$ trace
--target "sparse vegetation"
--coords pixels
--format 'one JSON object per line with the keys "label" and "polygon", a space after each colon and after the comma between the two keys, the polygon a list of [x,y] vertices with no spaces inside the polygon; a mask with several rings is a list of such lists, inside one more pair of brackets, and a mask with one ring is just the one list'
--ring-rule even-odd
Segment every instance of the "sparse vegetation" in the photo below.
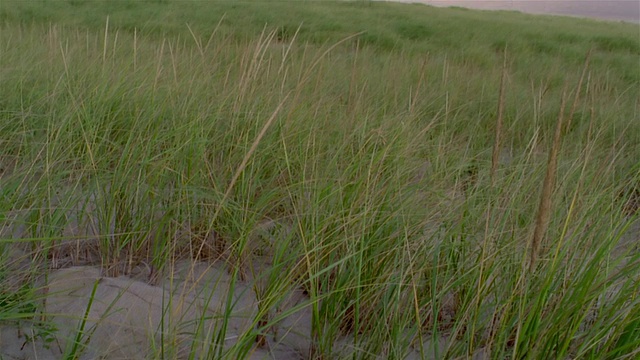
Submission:
{"label": "sparse vegetation", "polygon": [[[640,345],[640,263],[638,213],[640,174],[640,44],[636,25],[507,13],[488,13],[414,5],[362,2],[57,1],[7,1],[0,2],[0,332],[26,327],[41,335],[19,335],[29,349],[43,343],[71,359],[104,355],[94,342],[102,333],[99,326],[116,320],[93,317],[97,311],[118,317],[130,291],[158,294],[148,308],[161,319],[145,330],[153,338],[144,351],[151,358],[245,358],[263,353],[275,357],[283,336],[303,338],[296,357],[317,359],[368,358],[607,359],[636,359]],[[74,299],[84,299],[78,313],[62,315],[65,300],[51,289],[66,282],[84,287]],[[101,269],[90,279],[77,275],[75,265]],[[294,317],[301,315],[309,333],[291,332]],[[248,302],[250,310],[238,321],[237,310]],[[123,276],[146,283],[125,286]],[[123,290],[115,297],[104,292],[106,287]]]}

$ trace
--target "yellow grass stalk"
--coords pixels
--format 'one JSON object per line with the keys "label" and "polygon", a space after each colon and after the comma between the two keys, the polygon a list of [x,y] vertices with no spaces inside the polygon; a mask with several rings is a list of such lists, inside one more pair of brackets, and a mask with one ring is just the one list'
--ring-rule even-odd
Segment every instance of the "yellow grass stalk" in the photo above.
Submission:
{"label": "yellow grass stalk", "polygon": [[[282,108],[289,97],[288,93],[274,111],[271,116],[264,125],[252,144],[249,150],[245,155],[241,163],[237,169],[213,216],[210,220],[210,229],[211,227],[219,215],[227,199],[231,193],[238,179],[246,167],[248,163],[267,131],[271,126]],[[197,253],[196,252],[198,258],[203,251],[205,242],[202,243]]]}
{"label": "yellow grass stalk", "polygon": [[203,55],[204,57],[204,52],[202,44],[200,40],[195,34],[188,23],[186,25],[187,29],[188,27],[189,32],[194,40],[195,43],[198,50],[202,57]]}
{"label": "yellow grass stalk", "polygon": [[495,137],[493,150],[490,176],[492,185],[495,185],[495,174],[498,166],[501,142],[501,137],[503,122],[503,118],[505,98],[505,86],[507,74],[507,49],[505,46],[503,61],[501,80],[499,94],[499,98],[495,131]]}
{"label": "yellow grass stalk", "polygon": [[591,49],[586,53],[585,61],[579,81],[572,106],[569,115],[567,119],[566,129],[569,130],[574,115],[580,98],[581,89],[584,81],[585,76],[586,76],[591,57],[592,49]]}
{"label": "yellow grass stalk", "polygon": [[204,51],[206,51],[209,47],[210,44],[212,40],[215,36],[216,35],[219,28],[226,16],[226,12],[225,14],[223,14],[210,36],[205,46],[204,47]]}
{"label": "yellow grass stalk", "polygon": [[426,68],[429,60],[425,57],[422,62],[420,72],[420,76],[414,92],[410,92],[410,99],[409,112],[413,117],[415,109],[417,101],[418,101],[421,90],[421,88],[425,78]]}
{"label": "yellow grass stalk", "polygon": [[107,16],[106,21],[104,38],[103,49],[103,67],[106,60],[107,50],[108,46],[107,45],[108,38],[109,20],[109,16]]}
{"label": "yellow grass stalk", "polygon": [[134,32],[133,49],[134,53],[133,55],[134,69],[134,73],[137,69],[137,28],[134,28]]}

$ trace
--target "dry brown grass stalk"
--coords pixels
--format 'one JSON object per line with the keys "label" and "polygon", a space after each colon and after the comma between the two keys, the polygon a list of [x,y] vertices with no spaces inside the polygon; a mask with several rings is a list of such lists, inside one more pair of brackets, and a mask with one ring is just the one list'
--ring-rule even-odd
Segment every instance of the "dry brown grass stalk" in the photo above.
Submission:
{"label": "dry brown grass stalk", "polygon": [[548,158],[546,175],[543,183],[543,187],[536,219],[534,233],[531,244],[530,262],[529,265],[530,271],[534,270],[540,245],[548,228],[551,211],[552,197],[557,169],[557,160],[561,145],[563,121],[567,94],[566,84],[562,94],[561,104],[551,150]]}
{"label": "dry brown grass stalk", "polygon": [[[557,170],[557,159],[561,146],[564,111],[567,95],[566,88],[563,91],[560,109],[551,150],[549,154],[546,173],[543,185],[543,190],[541,195],[531,247],[530,262],[529,267],[531,272],[534,269],[540,246],[543,240],[548,228],[551,211],[553,189]],[[578,104],[583,83],[589,64],[592,50],[588,50],[582,72],[576,90],[573,103],[568,117],[566,122],[567,129],[570,124]]]}

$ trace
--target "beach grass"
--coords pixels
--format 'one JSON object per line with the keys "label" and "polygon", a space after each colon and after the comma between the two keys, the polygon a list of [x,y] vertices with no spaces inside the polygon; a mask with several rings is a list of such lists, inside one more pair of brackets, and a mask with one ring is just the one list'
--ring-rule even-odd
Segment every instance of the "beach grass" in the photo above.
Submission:
{"label": "beach grass", "polygon": [[[427,358],[537,359],[542,358],[633,359],[640,348],[640,255],[637,225],[640,190],[640,45],[636,25],[502,12],[493,13],[363,1],[347,2],[54,1],[3,1],[0,6],[0,321],[3,325],[29,321],[37,325],[39,341],[51,342],[56,333],[46,312],[46,277],[57,269],[80,265],[99,267],[105,277],[130,276],[143,266],[148,284],[161,286],[177,262],[187,259],[196,263],[223,264],[233,284],[246,284],[255,293],[258,306],[249,328],[228,344],[231,309],[239,294],[230,291],[220,321],[210,330],[204,312],[193,332],[187,356],[172,346],[179,332],[163,325],[152,358],[246,358],[267,342],[274,326],[299,309],[310,310],[309,350],[303,358],[405,358],[414,354]],[[67,358],[80,358],[90,345],[91,329],[87,320],[98,282],[94,283],[87,308],[77,315],[77,330],[66,347]],[[307,299],[294,309],[277,312],[293,291],[301,291]]]}

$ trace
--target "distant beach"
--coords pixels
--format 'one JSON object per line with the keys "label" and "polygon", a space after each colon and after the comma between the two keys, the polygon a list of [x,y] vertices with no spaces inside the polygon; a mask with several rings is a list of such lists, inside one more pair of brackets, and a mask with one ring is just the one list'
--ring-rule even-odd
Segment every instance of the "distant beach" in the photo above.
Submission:
{"label": "distant beach", "polygon": [[614,21],[620,21],[640,23],[640,1],[634,0],[568,0],[554,1],[542,0],[538,1],[532,0],[524,0],[466,1],[453,0],[445,1],[417,0],[399,0],[400,2],[415,3],[421,3],[441,7],[448,7],[453,6],[484,10],[510,10],[536,14],[544,14],[582,17]]}

